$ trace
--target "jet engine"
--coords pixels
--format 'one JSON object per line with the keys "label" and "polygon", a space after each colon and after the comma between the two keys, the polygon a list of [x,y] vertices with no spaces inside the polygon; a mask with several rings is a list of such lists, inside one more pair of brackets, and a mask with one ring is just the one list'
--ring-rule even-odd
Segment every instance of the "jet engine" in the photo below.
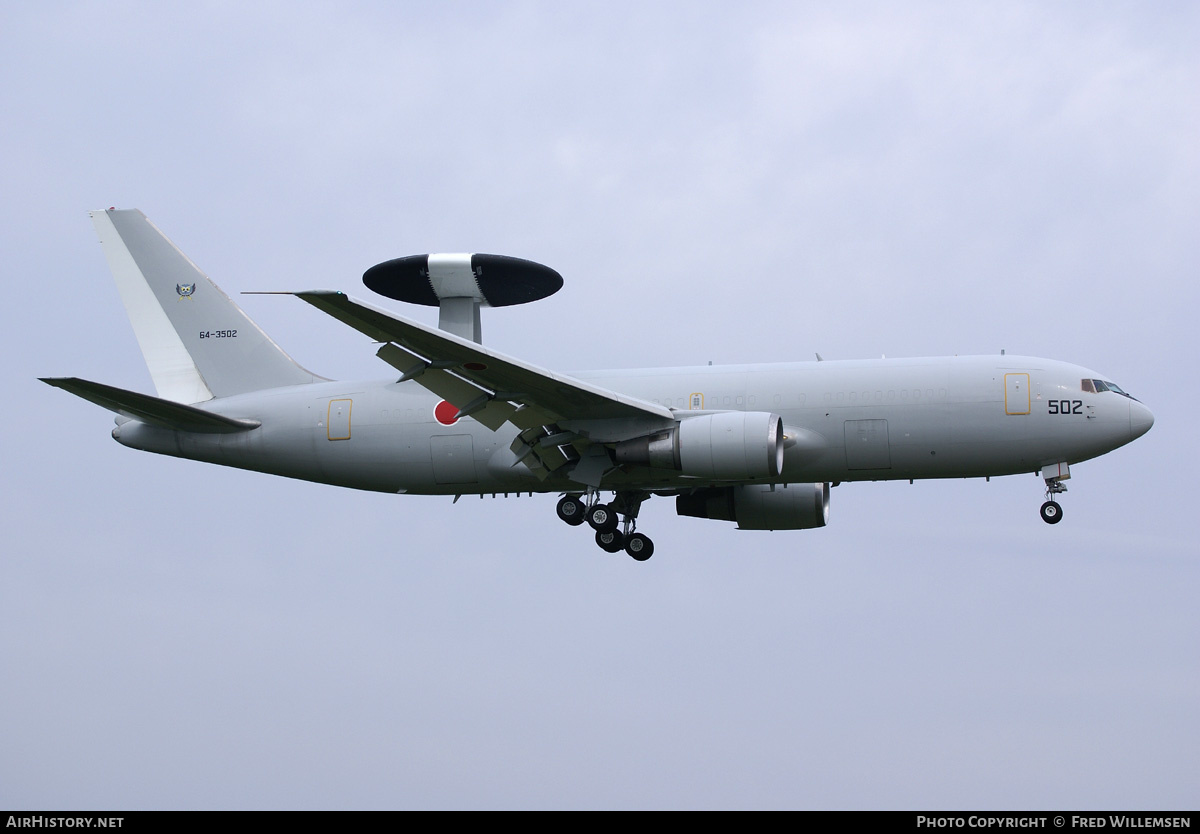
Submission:
{"label": "jet engine", "polygon": [[617,463],[680,471],[686,475],[727,480],[759,479],[777,477],[782,469],[784,453],[784,436],[782,420],[778,415],[762,412],[724,412],[683,419],[672,429],[618,443],[615,452]]}
{"label": "jet engine", "polygon": [[758,530],[776,530],[807,529],[825,526],[828,520],[830,487],[828,483],[813,484],[739,485],[728,487],[699,489],[687,494],[677,496],[677,515],[737,522],[739,529]]}

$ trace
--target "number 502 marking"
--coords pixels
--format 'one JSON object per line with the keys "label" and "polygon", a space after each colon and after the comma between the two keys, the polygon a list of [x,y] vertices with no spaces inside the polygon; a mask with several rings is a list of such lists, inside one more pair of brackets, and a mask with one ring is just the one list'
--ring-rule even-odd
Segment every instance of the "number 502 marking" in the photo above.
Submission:
{"label": "number 502 marking", "polygon": [[1048,413],[1052,415],[1060,414],[1058,415],[1082,414],[1082,400],[1050,400],[1048,403]]}

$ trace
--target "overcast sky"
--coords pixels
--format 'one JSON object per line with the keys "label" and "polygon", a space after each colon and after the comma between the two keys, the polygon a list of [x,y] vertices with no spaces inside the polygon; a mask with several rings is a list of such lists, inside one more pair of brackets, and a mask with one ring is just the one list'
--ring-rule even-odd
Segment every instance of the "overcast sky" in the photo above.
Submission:
{"label": "overcast sky", "polygon": [[[1194,531],[1200,242],[1200,7],[1192,3],[275,3],[0,2],[0,238],[6,303],[0,306],[7,430],[0,435],[0,808],[712,808],[1183,809],[1200,801],[1200,552]],[[1073,468],[1061,525],[1041,523],[1039,479],[844,484],[833,491],[830,526],[816,531],[758,533],[675,515],[672,501],[652,499],[639,520],[657,547],[647,564],[597,550],[590,533],[558,522],[552,497],[451,500],[361,493],[134,452],[111,441],[112,415],[35,379],[70,374],[152,393],[152,385],[85,212],[109,206],[141,209],[227,291],[335,288],[433,322],[437,313],[372,297],[360,275],[379,260],[429,251],[491,251],[545,262],[565,276],[564,290],[539,304],[484,312],[486,344],[554,369],[982,353],[1020,353],[1078,362],[1119,383],[1155,411],[1155,429],[1134,444]],[[293,298],[238,297],[248,313],[307,368],[340,378],[389,376],[367,339]]]}

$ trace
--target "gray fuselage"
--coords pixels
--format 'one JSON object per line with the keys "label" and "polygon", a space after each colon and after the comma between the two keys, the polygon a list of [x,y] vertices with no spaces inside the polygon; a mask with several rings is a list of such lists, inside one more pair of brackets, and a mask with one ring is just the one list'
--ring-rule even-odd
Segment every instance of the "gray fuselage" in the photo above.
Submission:
{"label": "gray fuselage", "polygon": [[[965,356],[582,372],[573,377],[670,408],[682,419],[720,411],[772,412],[782,418],[788,438],[781,475],[760,482],[799,483],[990,476],[1032,472],[1055,463],[1075,463],[1109,452],[1146,432],[1153,420],[1148,409],[1128,396],[1111,391],[1090,392],[1082,381],[1102,378],[1098,373],[1065,362],[1018,356]],[[495,432],[467,416],[447,425],[434,417],[439,399],[415,382],[373,381],[296,385],[211,400],[198,406],[226,416],[261,421],[261,427],[236,434],[206,434],[169,430],[137,421],[122,422],[112,433],[120,443],[134,448],[346,487],[394,493],[436,494],[579,491],[582,487],[559,473],[540,480],[509,450],[518,429],[507,423]],[[675,490],[722,484],[668,470],[623,466],[605,474],[604,489]]]}

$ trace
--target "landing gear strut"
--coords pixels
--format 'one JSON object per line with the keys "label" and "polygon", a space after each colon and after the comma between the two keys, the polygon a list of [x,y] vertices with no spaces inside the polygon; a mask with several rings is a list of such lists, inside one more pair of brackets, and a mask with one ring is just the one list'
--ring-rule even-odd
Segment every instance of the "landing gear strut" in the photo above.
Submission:
{"label": "landing gear strut", "polygon": [[557,513],[560,519],[575,527],[586,521],[595,531],[595,543],[606,552],[615,553],[624,550],[637,561],[644,561],[650,558],[654,549],[652,539],[636,531],[636,519],[642,502],[649,497],[649,493],[634,491],[624,491],[615,493],[613,502],[606,504],[599,501],[598,490],[589,489],[586,496],[569,494],[562,497],[557,504]]}
{"label": "landing gear strut", "polygon": [[1040,512],[1043,521],[1049,524],[1057,524],[1063,518],[1063,511],[1060,505],[1054,500],[1057,495],[1067,491],[1066,486],[1057,478],[1046,478],[1046,501],[1041,505]]}

